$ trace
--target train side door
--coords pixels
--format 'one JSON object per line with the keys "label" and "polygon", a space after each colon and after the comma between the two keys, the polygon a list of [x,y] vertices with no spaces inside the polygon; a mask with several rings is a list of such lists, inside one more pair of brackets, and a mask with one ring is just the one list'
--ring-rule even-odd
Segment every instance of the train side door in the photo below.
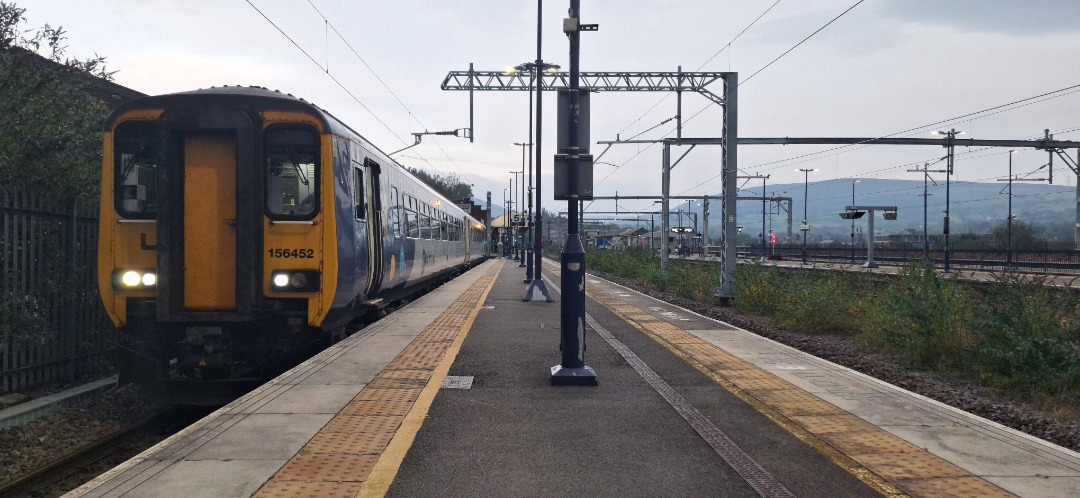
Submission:
{"label": "train side door", "polygon": [[378,163],[369,158],[364,162],[367,175],[366,194],[369,201],[367,207],[369,249],[368,254],[369,281],[366,293],[369,296],[373,295],[381,286],[383,275],[383,256],[384,243],[382,235],[384,233],[383,216],[384,212],[382,204],[381,186],[381,168]]}
{"label": "train side door", "polygon": [[183,307],[190,310],[236,310],[236,246],[237,242],[236,187],[236,142],[233,137],[211,136],[190,136],[183,139],[183,210]]}

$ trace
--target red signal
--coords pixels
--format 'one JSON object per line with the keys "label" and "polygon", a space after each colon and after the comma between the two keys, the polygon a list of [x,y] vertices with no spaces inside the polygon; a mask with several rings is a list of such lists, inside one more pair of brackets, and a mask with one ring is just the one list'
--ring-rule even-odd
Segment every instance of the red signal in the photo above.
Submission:
{"label": "red signal", "polygon": [[777,241],[777,235],[775,234],[771,234],[771,243],[774,245],[776,245]]}

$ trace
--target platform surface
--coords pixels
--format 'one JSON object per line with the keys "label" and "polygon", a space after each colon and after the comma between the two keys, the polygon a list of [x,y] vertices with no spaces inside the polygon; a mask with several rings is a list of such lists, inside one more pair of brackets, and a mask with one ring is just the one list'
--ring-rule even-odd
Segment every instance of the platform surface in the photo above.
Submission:
{"label": "platform surface", "polygon": [[1080,455],[959,411],[777,343],[590,276],[585,285],[588,296],[585,363],[597,372],[597,386],[551,386],[551,368],[559,363],[561,308],[556,265],[544,266],[555,302],[522,302],[524,270],[513,261],[494,259],[481,265],[75,491],[67,496],[183,497],[314,496],[532,496],[564,494],[587,496],[1080,496]]}

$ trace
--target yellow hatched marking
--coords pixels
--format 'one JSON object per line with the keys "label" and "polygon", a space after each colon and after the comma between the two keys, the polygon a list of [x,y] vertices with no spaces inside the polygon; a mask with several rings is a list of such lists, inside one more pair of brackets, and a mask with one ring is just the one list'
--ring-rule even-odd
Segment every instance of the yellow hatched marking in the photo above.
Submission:
{"label": "yellow hatched marking", "polygon": [[493,265],[411,343],[336,416],[266,483],[253,495],[258,497],[313,496],[356,496],[361,493],[377,496],[385,494],[404,457],[483,302],[503,265]]}
{"label": "yellow hatched marking", "polygon": [[796,387],[788,382],[689,333],[668,322],[651,315],[605,291],[589,288],[586,294],[690,364],[780,426],[821,453],[876,491],[886,496],[972,496],[1014,496],[1002,489],[962,469],[840,409]]}

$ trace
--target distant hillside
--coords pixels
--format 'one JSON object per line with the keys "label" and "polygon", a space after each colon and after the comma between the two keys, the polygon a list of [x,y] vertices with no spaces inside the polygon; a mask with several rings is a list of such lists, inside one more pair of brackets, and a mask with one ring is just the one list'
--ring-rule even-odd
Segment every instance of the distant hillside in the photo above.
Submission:
{"label": "distant hillside", "polygon": [[[1076,188],[1071,186],[1013,182],[1013,211],[1016,221],[1031,224],[1037,232],[1051,238],[1072,239],[1076,213]],[[985,233],[1006,221],[1008,213],[1007,182],[990,183],[954,182],[949,187],[952,233]],[[862,179],[855,186],[855,206],[897,206],[898,220],[886,221],[879,214],[875,222],[875,230],[878,234],[897,233],[907,230],[923,231],[923,182],[919,180]],[[849,178],[809,184],[807,210],[812,235],[824,237],[848,236],[851,222],[840,218],[839,213],[852,203],[852,182]],[[940,180],[937,186],[930,184],[927,189],[927,225],[930,234],[942,232],[946,194],[944,181]],[[800,184],[766,185],[766,195],[792,197],[794,230],[796,235],[803,215],[804,186]],[[760,201],[738,201],[738,224],[744,226],[744,233],[760,233],[762,207]],[[779,215],[775,204],[771,206],[773,229],[780,234],[786,229],[787,212],[781,210]],[[745,188],[738,193],[742,196],[762,196],[761,186]],[[711,224],[712,237],[718,236],[718,224]],[[865,227],[867,222],[865,218],[856,221],[856,227]],[[713,209],[710,221],[719,213]]]}

